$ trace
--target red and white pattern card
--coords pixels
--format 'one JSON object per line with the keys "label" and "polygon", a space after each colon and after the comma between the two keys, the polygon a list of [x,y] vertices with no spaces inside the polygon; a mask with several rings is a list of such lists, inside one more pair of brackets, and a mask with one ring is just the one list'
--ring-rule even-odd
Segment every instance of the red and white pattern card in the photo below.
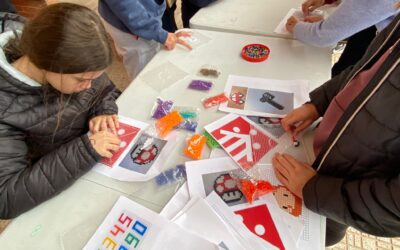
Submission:
{"label": "red and white pattern card", "polygon": [[278,144],[274,136],[268,134],[249,119],[245,117],[233,114],[230,114],[204,127],[218,142],[221,146],[230,156],[237,163],[246,171],[250,169],[273,148]]}
{"label": "red and white pattern card", "polygon": [[243,222],[250,231],[261,238],[282,250],[286,249],[285,248],[271,215],[268,208],[266,204],[255,206],[240,210],[235,211],[235,214],[239,215],[243,218]]}
{"label": "red and white pattern card", "polygon": [[119,128],[117,131],[118,137],[119,137],[121,141],[120,148],[117,152],[115,152],[111,158],[103,158],[101,162],[103,164],[111,168],[112,168],[119,159],[122,154],[128,149],[131,144],[137,137],[140,131],[146,127],[147,127],[147,124],[127,118],[123,117],[119,117]]}

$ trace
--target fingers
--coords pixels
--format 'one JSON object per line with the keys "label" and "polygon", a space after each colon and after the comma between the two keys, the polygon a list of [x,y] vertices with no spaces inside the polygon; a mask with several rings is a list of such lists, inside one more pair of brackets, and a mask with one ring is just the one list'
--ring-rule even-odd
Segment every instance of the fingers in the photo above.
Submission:
{"label": "fingers", "polygon": [[324,19],[322,18],[324,17],[318,16],[306,16],[304,19],[305,22],[311,23],[318,22]]}
{"label": "fingers", "polygon": [[101,119],[100,126],[100,131],[106,131],[108,130],[107,119],[108,118],[103,118],[105,119]]}
{"label": "fingers", "polygon": [[275,168],[286,178],[290,175],[289,171],[283,166],[282,167],[282,163],[277,159],[277,155],[275,155],[272,160],[272,164],[274,167]]}
{"label": "fingers", "polygon": [[181,31],[178,32],[174,34],[179,38],[180,37],[189,37],[193,34],[191,32]]}
{"label": "fingers", "polygon": [[293,133],[296,126],[294,125],[300,121],[299,117],[298,117],[294,111],[290,113],[285,117],[281,120],[281,124],[284,130],[289,133]]}
{"label": "fingers", "polygon": [[119,120],[118,115],[113,115],[112,117],[114,121],[115,126],[118,130],[119,126]]}
{"label": "fingers", "polygon": [[308,120],[306,121],[301,122],[299,126],[297,126],[293,132],[293,135],[296,136],[301,132],[312,124],[312,122]]}
{"label": "fingers", "polygon": [[92,119],[91,121],[93,125],[92,126],[92,132],[95,133],[99,132],[100,131],[100,127],[101,121],[97,119]]}
{"label": "fingers", "polygon": [[112,152],[108,151],[109,150],[105,150],[101,152],[100,155],[106,158],[111,158],[113,156]]}
{"label": "fingers", "polygon": [[93,130],[94,124],[92,120],[90,120],[89,123],[89,129],[91,132],[95,132]]}
{"label": "fingers", "polygon": [[192,47],[187,41],[180,39],[179,40],[178,38],[177,43],[182,45],[190,50],[192,49]]}
{"label": "fingers", "polygon": [[311,5],[310,1],[307,1],[303,3],[302,6],[302,11],[304,14],[304,16],[308,16],[310,11],[309,10],[309,9]]}
{"label": "fingers", "polygon": [[[282,168],[286,169],[286,170],[288,174],[287,176],[289,177],[293,175],[294,167],[295,169],[295,164],[293,164],[293,161],[289,158],[287,157],[290,155],[284,154],[276,154],[275,157],[277,161],[280,165]],[[294,161],[296,161],[295,159]]]}
{"label": "fingers", "polygon": [[274,168],[274,171],[277,178],[283,185],[287,187],[289,184],[288,178],[287,180],[284,175],[281,174],[277,168]]}
{"label": "fingers", "polygon": [[117,134],[116,128],[113,117],[112,116],[108,116],[106,119],[107,123],[106,126],[110,128],[110,129],[113,134]]}

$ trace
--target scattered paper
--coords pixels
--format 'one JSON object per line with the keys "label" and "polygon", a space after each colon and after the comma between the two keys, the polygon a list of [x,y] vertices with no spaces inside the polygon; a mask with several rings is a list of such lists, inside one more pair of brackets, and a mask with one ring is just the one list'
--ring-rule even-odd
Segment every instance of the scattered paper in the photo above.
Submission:
{"label": "scattered paper", "polygon": [[294,109],[300,106],[309,99],[308,94],[309,88],[308,81],[304,80],[282,80],[268,79],[249,77],[230,75],[228,78],[224,91],[229,100],[225,103],[223,103],[218,107],[222,111],[229,112],[243,115],[247,115],[269,117],[283,117]]}
{"label": "scattered paper", "polygon": [[199,250],[218,249],[218,246],[188,231],[181,228],[162,216],[126,198],[121,196],[107,216],[83,249],[85,250],[100,249],[152,249],[156,250],[160,249],[173,250],[181,249],[183,250],[190,249]]}

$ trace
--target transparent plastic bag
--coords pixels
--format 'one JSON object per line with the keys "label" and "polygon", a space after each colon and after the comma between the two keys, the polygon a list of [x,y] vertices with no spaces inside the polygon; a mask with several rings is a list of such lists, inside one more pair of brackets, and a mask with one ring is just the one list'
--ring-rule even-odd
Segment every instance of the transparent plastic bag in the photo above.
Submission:
{"label": "transparent plastic bag", "polygon": [[183,129],[190,132],[195,132],[198,126],[199,115],[200,113],[200,109],[198,108],[192,107],[178,106],[174,108],[174,111],[178,111],[184,120],[175,128],[182,129]]}
{"label": "transparent plastic bag", "polygon": [[202,100],[203,105],[205,108],[209,108],[220,104],[228,101],[228,98],[224,95],[226,94],[222,93],[215,96],[209,97]]}
{"label": "transparent plastic bag", "polygon": [[158,97],[155,102],[151,112],[151,117],[155,119],[159,119],[163,117],[172,111],[173,105],[174,104],[173,101],[169,100],[163,100],[163,99]]}
{"label": "transparent plastic bag", "polygon": [[203,149],[206,142],[206,137],[203,136],[199,134],[195,134],[189,138],[187,142],[187,146],[184,150],[184,154],[188,157],[195,160],[199,160],[201,158]]}
{"label": "transparent plastic bag", "polygon": [[212,65],[204,65],[200,68],[199,73],[199,74],[203,76],[210,77],[218,78],[218,77],[220,74],[220,72],[217,67],[216,67]]}

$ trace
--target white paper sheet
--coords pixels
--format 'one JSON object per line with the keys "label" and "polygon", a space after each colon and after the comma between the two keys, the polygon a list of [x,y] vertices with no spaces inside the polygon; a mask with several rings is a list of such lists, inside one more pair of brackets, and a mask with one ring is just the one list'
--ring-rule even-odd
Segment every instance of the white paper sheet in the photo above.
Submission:
{"label": "white paper sheet", "polygon": [[[190,249],[199,250],[211,250],[218,249],[218,246],[190,232],[185,230],[154,212],[126,198],[121,196],[103,222],[83,249],[85,250],[100,249],[149,249],[160,250],[158,249],[173,250],[181,249],[184,250]],[[126,248],[121,248],[122,245]]]}
{"label": "white paper sheet", "polygon": [[229,157],[229,156],[224,149],[220,148],[216,148],[212,150],[209,157],[210,159],[215,158],[222,158]]}
{"label": "white paper sheet", "polygon": [[[292,233],[289,232],[289,228],[283,223],[281,216],[287,216],[289,215],[282,214],[274,204],[274,203],[267,204],[267,200],[263,199],[257,199],[252,205],[248,204],[240,190],[228,179],[221,179],[228,176],[231,171],[239,169],[230,158],[216,158],[214,159],[186,162],[187,180],[188,181],[189,193],[191,197],[205,197],[214,191],[227,203],[231,210],[237,213],[242,213],[247,215],[246,217],[251,223],[255,222],[255,214],[261,212],[266,216],[260,223],[271,225],[271,219],[267,219],[271,217],[274,223],[271,228],[268,228],[271,233],[275,230],[277,231],[280,237],[277,241],[275,246],[283,246],[287,249],[295,249],[295,241],[292,237]],[[266,228],[264,227],[264,233],[260,233],[261,236],[265,237]],[[299,220],[297,223],[301,223]]]}
{"label": "white paper sheet", "polygon": [[243,223],[242,218],[234,214],[232,211],[215,192],[211,192],[205,199],[208,204],[220,218],[230,228],[232,234],[238,239],[242,242],[242,244],[246,246],[246,249],[256,250],[257,249],[278,249],[278,248],[263,240],[249,231]]}
{"label": "white paper sheet", "polygon": [[[296,244],[298,249],[307,250],[316,250],[320,249],[323,244],[325,235],[325,227],[321,227],[321,225],[325,224],[325,217],[317,214],[306,208],[303,202],[293,194],[288,191],[277,179],[275,176],[272,165],[269,164],[259,169],[261,175],[273,185],[279,187],[275,192],[275,197],[279,206],[289,217],[285,217],[287,222],[296,220],[304,224],[304,229],[301,234],[301,235]],[[296,234],[296,229],[292,229],[292,231],[295,230],[292,234]]]}
{"label": "white paper sheet", "polygon": [[112,164],[104,164],[109,161],[106,159],[94,166],[93,170],[109,177],[122,181],[146,181],[154,177],[162,172],[163,163],[169,155],[169,152],[174,148],[177,138],[175,134],[172,134],[165,139],[158,138],[144,131],[148,126],[148,124],[135,120],[123,117],[120,117],[120,124],[123,123],[133,127],[139,129],[133,140],[127,143],[123,140],[123,134],[119,136],[123,142],[122,143],[126,146],[118,157],[118,158],[111,160]]}
{"label": "white paper sheet", "polygon": [[279,80],[229,75],[224,91],[229,100],[219,106],[219,110],[244,115],[248,115],[270,117],[283,117],[295,108],[300,106],[310,98],[308,98],[309,86],[308,81],[304,80]]}
{"label": "white paper sheet", "polygon": [[196,234],[212,242],[217,245],[230,250],[239,250],[250,249],[245,247],[235,236],[231,234],[231,229],[225,224],[208,204],[202,199],[196,199],[192,206],[179,216],[174,218],[173,222],[179,225],[183,228]]}
{"label": "white paper sheet", "polygon": [[171,199],[165,206],[159,214],[163,216],[170,220],[176,216],[185,206],[189,201],[190,197],[188,189],[187,182],[185,182],[174,195]]}
{"label": "white paper sheet", "polygon": [[[282,135],[278,138],[246,117],[233,114],[229,114],[212,123],[205,126],[204,128],[221,146],[229,155],[242,169],[251,174],[256,174],[256,170],[259,164],[260,165],[271,163],[274,153],[279,152],[284,152],[293,146],[292,138],[286,133]],[[256,175],[252,175],[255,179],[261,179]]]}

